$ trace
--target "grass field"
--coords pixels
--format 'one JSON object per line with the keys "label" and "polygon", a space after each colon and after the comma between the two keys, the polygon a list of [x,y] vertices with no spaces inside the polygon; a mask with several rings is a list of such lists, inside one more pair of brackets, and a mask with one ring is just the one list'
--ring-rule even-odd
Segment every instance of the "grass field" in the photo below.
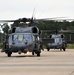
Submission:
{"label": "grass field", "polygon": [[67,44],[67,48],[70,49],[74,49],[74,44]]}

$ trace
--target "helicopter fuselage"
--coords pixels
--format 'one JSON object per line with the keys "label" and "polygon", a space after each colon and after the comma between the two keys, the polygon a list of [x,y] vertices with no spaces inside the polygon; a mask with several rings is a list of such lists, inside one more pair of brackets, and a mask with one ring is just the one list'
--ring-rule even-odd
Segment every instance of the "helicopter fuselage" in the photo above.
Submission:
{"label": "helicopter fuselage", "polygon": [[49,43],[47,43],[46,47],[48,51],[51,49],[58,49],[62,50],[62,48],[65,52],[66,46],[65,36],[62,34],[51,34],[49,37]]}
{"label": "helicopter fuselage", "polygon": [[40,46],[40,42],[39,33],[39,29],[36,27],[31,27],[23,28],[17,27],[15,33],[10,34],[7,40],[7,41],[4,42],[3,48],[3,52],[7,53],[9,58],[13,52],[18,52],[19,54],[23,53],[27,53],[28,51],[33,53],[32,54],[33,56],[35,52],[37,55],[38,56],[40,56],[41,51]]}
{"label": "helicopter fuselage", "polygon": [[31,52],[33,50],[35,42],[34,37],[31,33],[14,33],[10,35],[9,38],[8,42],[9,44],[9,48],[10,48],[12,52],[18,52],[16,51],[20,52],[18,51],[22,52],[25,52],[30,51]]}

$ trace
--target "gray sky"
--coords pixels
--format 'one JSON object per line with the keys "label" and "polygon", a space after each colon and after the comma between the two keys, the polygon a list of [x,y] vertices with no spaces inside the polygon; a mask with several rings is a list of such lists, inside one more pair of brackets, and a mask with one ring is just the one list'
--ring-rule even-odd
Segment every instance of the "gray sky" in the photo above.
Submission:
{"label": "gray sky", "polygon": [[[4,20],[9,19],[16,19],[24,17],[32,17],[33,11],[34,11],[34,14],[35,18],[44,18],[59,17],[65,17],[74,18],[74,0],[0,0],[0,20],[2,20],[6,19]],[[35,9],[35,11],[33,10]]]}

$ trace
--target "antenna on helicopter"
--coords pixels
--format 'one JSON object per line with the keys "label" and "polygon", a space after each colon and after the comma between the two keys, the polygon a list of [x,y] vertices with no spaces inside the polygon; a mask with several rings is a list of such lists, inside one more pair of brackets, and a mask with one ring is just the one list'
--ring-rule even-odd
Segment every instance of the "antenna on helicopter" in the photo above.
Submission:
{"label": "antenna on helicopter", "polygon": [[36,6],[33,10],[32,18],[30,20],[30,25],[29,23],[30,26],[33,25],[34,21],[35,13]]}

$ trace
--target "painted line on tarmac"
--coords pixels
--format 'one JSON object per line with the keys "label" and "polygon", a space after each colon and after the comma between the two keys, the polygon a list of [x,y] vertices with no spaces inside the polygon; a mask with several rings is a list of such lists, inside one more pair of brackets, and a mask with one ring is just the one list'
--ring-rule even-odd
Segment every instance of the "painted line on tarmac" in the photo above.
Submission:
{"label": "painted line on tarmac", "polygon": [[66,66],[64,67],[71,67],[69,66],[74,67],[74,64],[0,64],[0,67],[15,67],[13,66],[18,67],[23,67],[28,66],[26,67],[30,66],[37,67],[35,66],[40,66],[43,67],[41,66],[45,67],[44,66],[48,67],[53,66],[60,66],[58,67],[64,66],[62,67]]}

